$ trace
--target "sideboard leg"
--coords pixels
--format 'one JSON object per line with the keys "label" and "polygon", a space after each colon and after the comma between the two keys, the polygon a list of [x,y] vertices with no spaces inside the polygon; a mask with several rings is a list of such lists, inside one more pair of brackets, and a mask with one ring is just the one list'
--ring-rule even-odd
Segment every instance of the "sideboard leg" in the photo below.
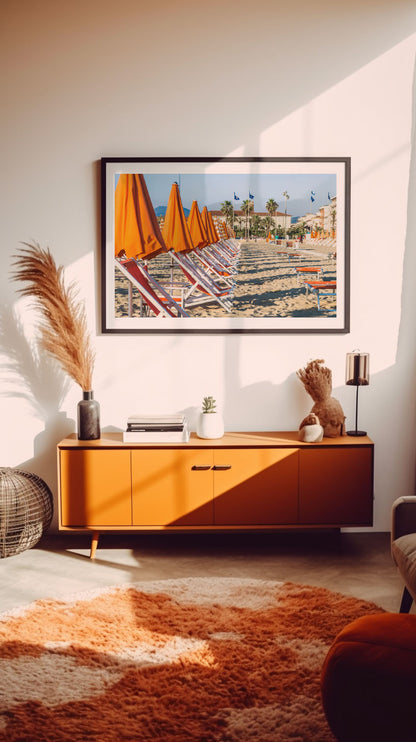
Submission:
{"label": "sideboard leg", "polygon": [[91,542],[90,559],[94,559],[95,557],[96,550],[98,545],[99,537],[100,533],[97,531],[92,532]]}

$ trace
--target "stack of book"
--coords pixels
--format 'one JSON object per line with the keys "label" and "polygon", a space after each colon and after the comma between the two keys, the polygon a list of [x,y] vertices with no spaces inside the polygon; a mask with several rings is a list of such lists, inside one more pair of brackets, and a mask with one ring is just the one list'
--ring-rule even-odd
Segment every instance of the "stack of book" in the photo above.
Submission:
{"label": "stack of book", "polygon": [[184,415],[134,415],[129,417],[127,421],[127,428],[123,433],[123,442],[129,442],[145,443],[148,442],[187,442],[189,439],[189,433],[186,421]]}

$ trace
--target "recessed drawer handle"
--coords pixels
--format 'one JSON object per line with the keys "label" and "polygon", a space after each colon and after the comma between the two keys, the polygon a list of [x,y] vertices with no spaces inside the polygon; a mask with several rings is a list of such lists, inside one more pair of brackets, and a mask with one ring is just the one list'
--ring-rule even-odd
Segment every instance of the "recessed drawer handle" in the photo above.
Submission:
{"label": "recessed drawer handle", "polygon": [[209,465],[193,465],[192,468],[192,470],[197,471],[203,471],[211,469],[211,466]]}
{"label": "recessed drawer handle", "polygon": [[232,466],[230,465],[215,465],[212,467],[214,471],[215,470],[220,471],[224,470],[228,470],[232,468]]}

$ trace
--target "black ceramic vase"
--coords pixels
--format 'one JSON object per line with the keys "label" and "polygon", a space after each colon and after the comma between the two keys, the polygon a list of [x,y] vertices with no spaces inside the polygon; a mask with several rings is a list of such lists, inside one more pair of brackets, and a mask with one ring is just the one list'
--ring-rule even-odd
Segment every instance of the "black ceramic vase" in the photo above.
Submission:
{"label": "black ceramic vase", "polygon": [[78,439],[83,440],[92,440],[100,438],[100,407],[98,402],[93,399],[93,391],[83,391],[83,399],[78,403],[77,410],[78,434]]}

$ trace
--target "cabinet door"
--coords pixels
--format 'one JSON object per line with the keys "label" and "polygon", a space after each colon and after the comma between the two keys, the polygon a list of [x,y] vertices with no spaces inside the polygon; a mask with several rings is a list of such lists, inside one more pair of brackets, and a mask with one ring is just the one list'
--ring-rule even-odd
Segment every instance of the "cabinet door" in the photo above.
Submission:
{"label": "cabinet door", "polygon": [[299,500],[300,522],[304,524],[367,526],[372,524],[373,498],[373,447],[354,447],[348,448],[337,448],[300,450],[299,482]]}
{"label": "cabinet door", "polygon": [[216,525],[259,525],[296,524],[298,520],[298,449],[221,449],[214,452],[214,521]]}
{"label": "cabinet door", "polygon": [[131,490],[130,467],[130,450],[87,449],[60,450],[61,526],[131,526]]}
{"label": "cabinet door", "polygon": [[194,449],[189,450],[169,449],[132,450],[133,524],[143,526],[192,526],[213,524],[213,476],[212,472],[213,454],[211,449],[202,450]]}

